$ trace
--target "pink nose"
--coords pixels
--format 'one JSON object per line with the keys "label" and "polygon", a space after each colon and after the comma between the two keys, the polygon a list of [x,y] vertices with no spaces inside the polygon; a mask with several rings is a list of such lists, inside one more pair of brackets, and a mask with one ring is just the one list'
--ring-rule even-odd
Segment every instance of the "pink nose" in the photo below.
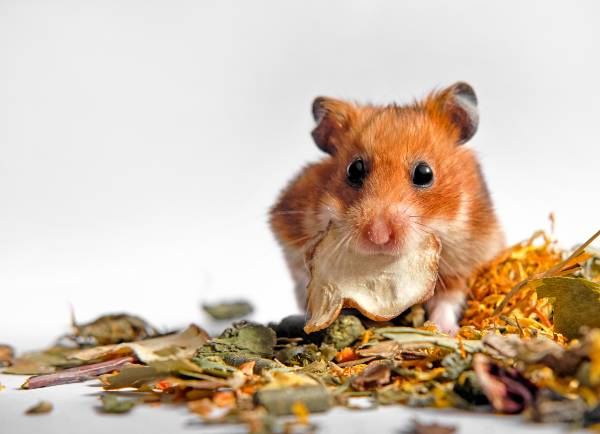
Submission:
{"label": "pink nose", "polygon": [[370,242],[378,246],[382,246],[388,243],[392,239],[393,230],[389,222],[385,218],[381,217],[377,217],[370,223],[367,229],[367,237]]}

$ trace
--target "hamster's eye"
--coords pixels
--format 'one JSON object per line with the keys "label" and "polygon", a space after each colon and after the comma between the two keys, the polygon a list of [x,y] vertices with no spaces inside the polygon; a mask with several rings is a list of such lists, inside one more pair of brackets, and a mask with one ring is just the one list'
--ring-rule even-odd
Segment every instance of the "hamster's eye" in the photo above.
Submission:
{"label": "hamster's eye", "polygon": [[367,173],[365,162],[361,158],[357,158],[350,163],[347,168],[347,181],[349,185],[355,188],[361,188]]}
{"label": "hamster's eye", "polygon": [[412,180],[413,185],[417,186],[422,188],[431,186],[433,179],[433,171],[429,165],[424,162],[419,162],[415,167],[413,171]]}

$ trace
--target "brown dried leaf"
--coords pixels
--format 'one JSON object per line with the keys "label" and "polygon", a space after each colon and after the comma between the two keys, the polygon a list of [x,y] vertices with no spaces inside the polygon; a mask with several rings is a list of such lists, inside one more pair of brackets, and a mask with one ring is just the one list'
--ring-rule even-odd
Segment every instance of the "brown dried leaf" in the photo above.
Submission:
{"label": "brown dried leaf", "polygon": [[389,383],[391,378],[391,369],[390,364],[386,361],[376,361],[371,363],[362,371],[352,379],[351,384],[354,389],[360,391],[371,390]]}
{"label": "brown dried leaf", "polygon": [[142,362],[147,363],[158,361],[189,358],[193,356],[197,349],[201,347],[208,339],[207,333],[196,325],[192,324],[185,330],[177,334],[139,341],[119,344],[115,345],[108,345],[96,347],[78,351],[70,355],[70,358],[84,361],[101,360],[133,354]]}

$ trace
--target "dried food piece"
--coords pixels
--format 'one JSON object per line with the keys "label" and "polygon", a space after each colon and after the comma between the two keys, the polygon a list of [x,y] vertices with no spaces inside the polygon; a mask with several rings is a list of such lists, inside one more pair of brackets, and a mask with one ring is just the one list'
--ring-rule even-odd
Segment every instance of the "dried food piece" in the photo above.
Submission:
{"label": "dried food piece", "polygon": [[205,312],[212,318],[216,320],[228,320],[240,318],[248,315],[253,312],[253,307],[249,302],[242,300],[239,301],[223,302],[212,304],[203,304],[202,307]]}
{"label": "dried food piece", "polygon": [[51,373],[59,369],[69,368],[81,365],[82,361],[69,359],[70,355],[77,351],[76,349],[56,346],[43,351],[36,351],[23,354],[13,360],[11,366],[2,372],[6,374],[25,375],[38,375]]}
{"label": "dried food piece", "polygon": [[414,304],[420,303],[432,297],[437,278],[438,262],[441,246],[438,239],[432,234],[424,236],[419,243],[402,256],[379,254],[363,255],[350,250],[338,252],[338,245],[343,236],[340,229],[331,223],[327,230],[308,251],[305,258],[311,277],[307,290],[307,306],[309,317],[303,329],[308,333],[320,330],[330,325],[338,316],[343,307],[357,308],[364,316],[376,321],[385,321],[396,317]]}
{"label": "dried food piece", "polygon": [[25,411],[25,414],[30,415],[34,415],[45,414],[51,412],[53,409],[53,405],[51,402],[42,400],[42,401],[31,407]]}
{"label": "dried food piece", "polygon": [[364,335],[366,330],[358,317],[351,315],[342,314],[336,318],[334,322],[325,330],[325,335],[323,341],[324,344],[333,345],[338,350],[351,345]]}
{"label": "dried food piece", "polygon": [[227,329],[217,338],[212,339],[209,344],[216,352],[241,351],[245,351],[259,355],[273,355],[273,348],[276,343],[276,334],[272,329],[263,325],[244,321],[242,321]]}
{"label": "dried food piece", "polygon": [[124,399],[120,399],[116,396],[110,393],[105,393],[100,397],[102,405],[99,409],[100,412],[105,413],[121,414],[129,412],[136,404],[135,400]]}
{"label": "dried food piece", "polygon": [[385,361],[376,361],[371,363],[362,371],[352,379],[351,383],[353,388],[358,391],[362,391],[371,390],[390,383],[391,377],[391,367],[389,362]]}
{"label": "dried food piece", "polygon": [[119,344],[117,343],[136,341],[158,336],[160,333],[146,321],[138,316],[123,313],[121,314],[115,314],[103,315],[88,323],[81,324],[77,324],[73,313],[71,322],[74,334],[65,336],[65,338],[72,340],[81,346]]}
{"label": "dried food piece", "polygon": [[452,426],[448,426],[435,423],[428,424],[419,422],[420,421],[414,420],[411,427],[406,430],[402,431],[402,434],[453,434],[457,432],[456,427]]}
{"label": "dried food piece", "polygon": [[0,368],[11,365],[12,361],[14,357],[14,351],[12,347],[8,345],[0,344]]}
{"label": "dried food piece", "polygon": [[496,411],[511,414],[520,413],[531,405],[534,401],[537,391],[537,387],[517,370],[513,368],[504,367],[496,363],[482,354],[475,354],[473,361],[474,369],[482,389]]}
{"label": "dried food piece", "polygon": [[296,387],[280,387],[267,389],[263,388],[254,395],[254,400],[256,405],[264,406],[270,414],[278,416],[294,414],[294,405],[299,402],[301,403],[312,413],[327,411],[332,405],[332,398],[326,388],[321,385],[304,385]]}
{"label": "dried food piece", "polygon": [[77,351],[69,355],[68,358],[86,362],[101,360],[133,354],[139,360],[145,363],[164,360],[168,360],[191,357],[208,339],[207,333],[196,325],[192,324],[185,330],[177,334],[169,335],[145,340],[114,345],[107,345],[95,347]]}

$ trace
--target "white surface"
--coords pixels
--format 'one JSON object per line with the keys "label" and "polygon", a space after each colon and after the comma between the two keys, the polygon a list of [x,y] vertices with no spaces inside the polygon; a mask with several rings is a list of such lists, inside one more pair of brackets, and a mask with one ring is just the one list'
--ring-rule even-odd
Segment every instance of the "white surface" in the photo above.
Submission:
{"label": "white surface", "polygon": [[[43,346],[67,329],[70,303],[82,321],[103,313],[123,310],[139,314],[162,327],[177,327],[199,319],[199,301],[246,296],[257,305],[257,320],[275,319],[295,311],[291,284],[278,249],[266,225],[266,212],[278,191],[302,164],[320,157],[308,134],[313,125],[308,108],[318,94],[376,102],[407,101],[460,79],[472,83],[480,99],[481,125],[471,144],[479,153],[510,242],[520,240],[546,224],[549,211],[557,212],[557,236],[567,245],[584,240],[598,228],[598,164],[600,160],[599,3],[595,1],[421,1],[417,2],[313,1],[81,1],[1,0],[0,15],[0,342],[10,342],[22,350]],[[78,433],[91,406],[77,395],[89,390],[75,386],[39,392],[0,392],[2,427],[30,424]],[[57,413],[44,419],[22,419],[18,402],[5,397],[13,395],[28,402],[37,393],[55,394]],[[180,416],[172,412],[147,410],[152,422],[143,426],[155,430]],[[147,415],[145,409],[123,420],[97,418],[100,424],[131,424]],[[366,427],[367,419],[355,415],[330,422]],[[379,423],[400,426],[392,415],[376,419]]]}
{"label": "white surface", "polygon": [[[185,406],[162,406],[158,408],[142,405],[134,408],[130,413],[123,415],[101,415],[94,409],[99,403],[96,382],[92,381],[82,384],[66,385],[28,391],[12,390],[20,385],[25,377],[0,375],[0,382],[9,386],[7,390],[0,392],[0,407],[2,415],[10,415],[8,422],[2,417],[2,434],[61,433],[96,433],[121,432],[152,434],[198,432],[205,434],[219,434],[248,433],[245,426],[208,426],[199,424],[200,418],[188,412]],[[453,410],[414,409],[398,406],[387,406],[371,410],[349,410],[338,408],[326,414],[311,416],[311,421],[319,426],[318,433],[335,433],[358,434],[372,433],[383,434],[397,434],[408,427],[414,418],[424,423],[434,423],[456,426],[459,433],[513,434],[540,433],[548,434],[565,432],[564,426],[549,427],[524,422],[520,417],[482,415]],[[23,412],[42,399],[52,402],[55,407],[51,413],[43,415],[24,415]]]}

